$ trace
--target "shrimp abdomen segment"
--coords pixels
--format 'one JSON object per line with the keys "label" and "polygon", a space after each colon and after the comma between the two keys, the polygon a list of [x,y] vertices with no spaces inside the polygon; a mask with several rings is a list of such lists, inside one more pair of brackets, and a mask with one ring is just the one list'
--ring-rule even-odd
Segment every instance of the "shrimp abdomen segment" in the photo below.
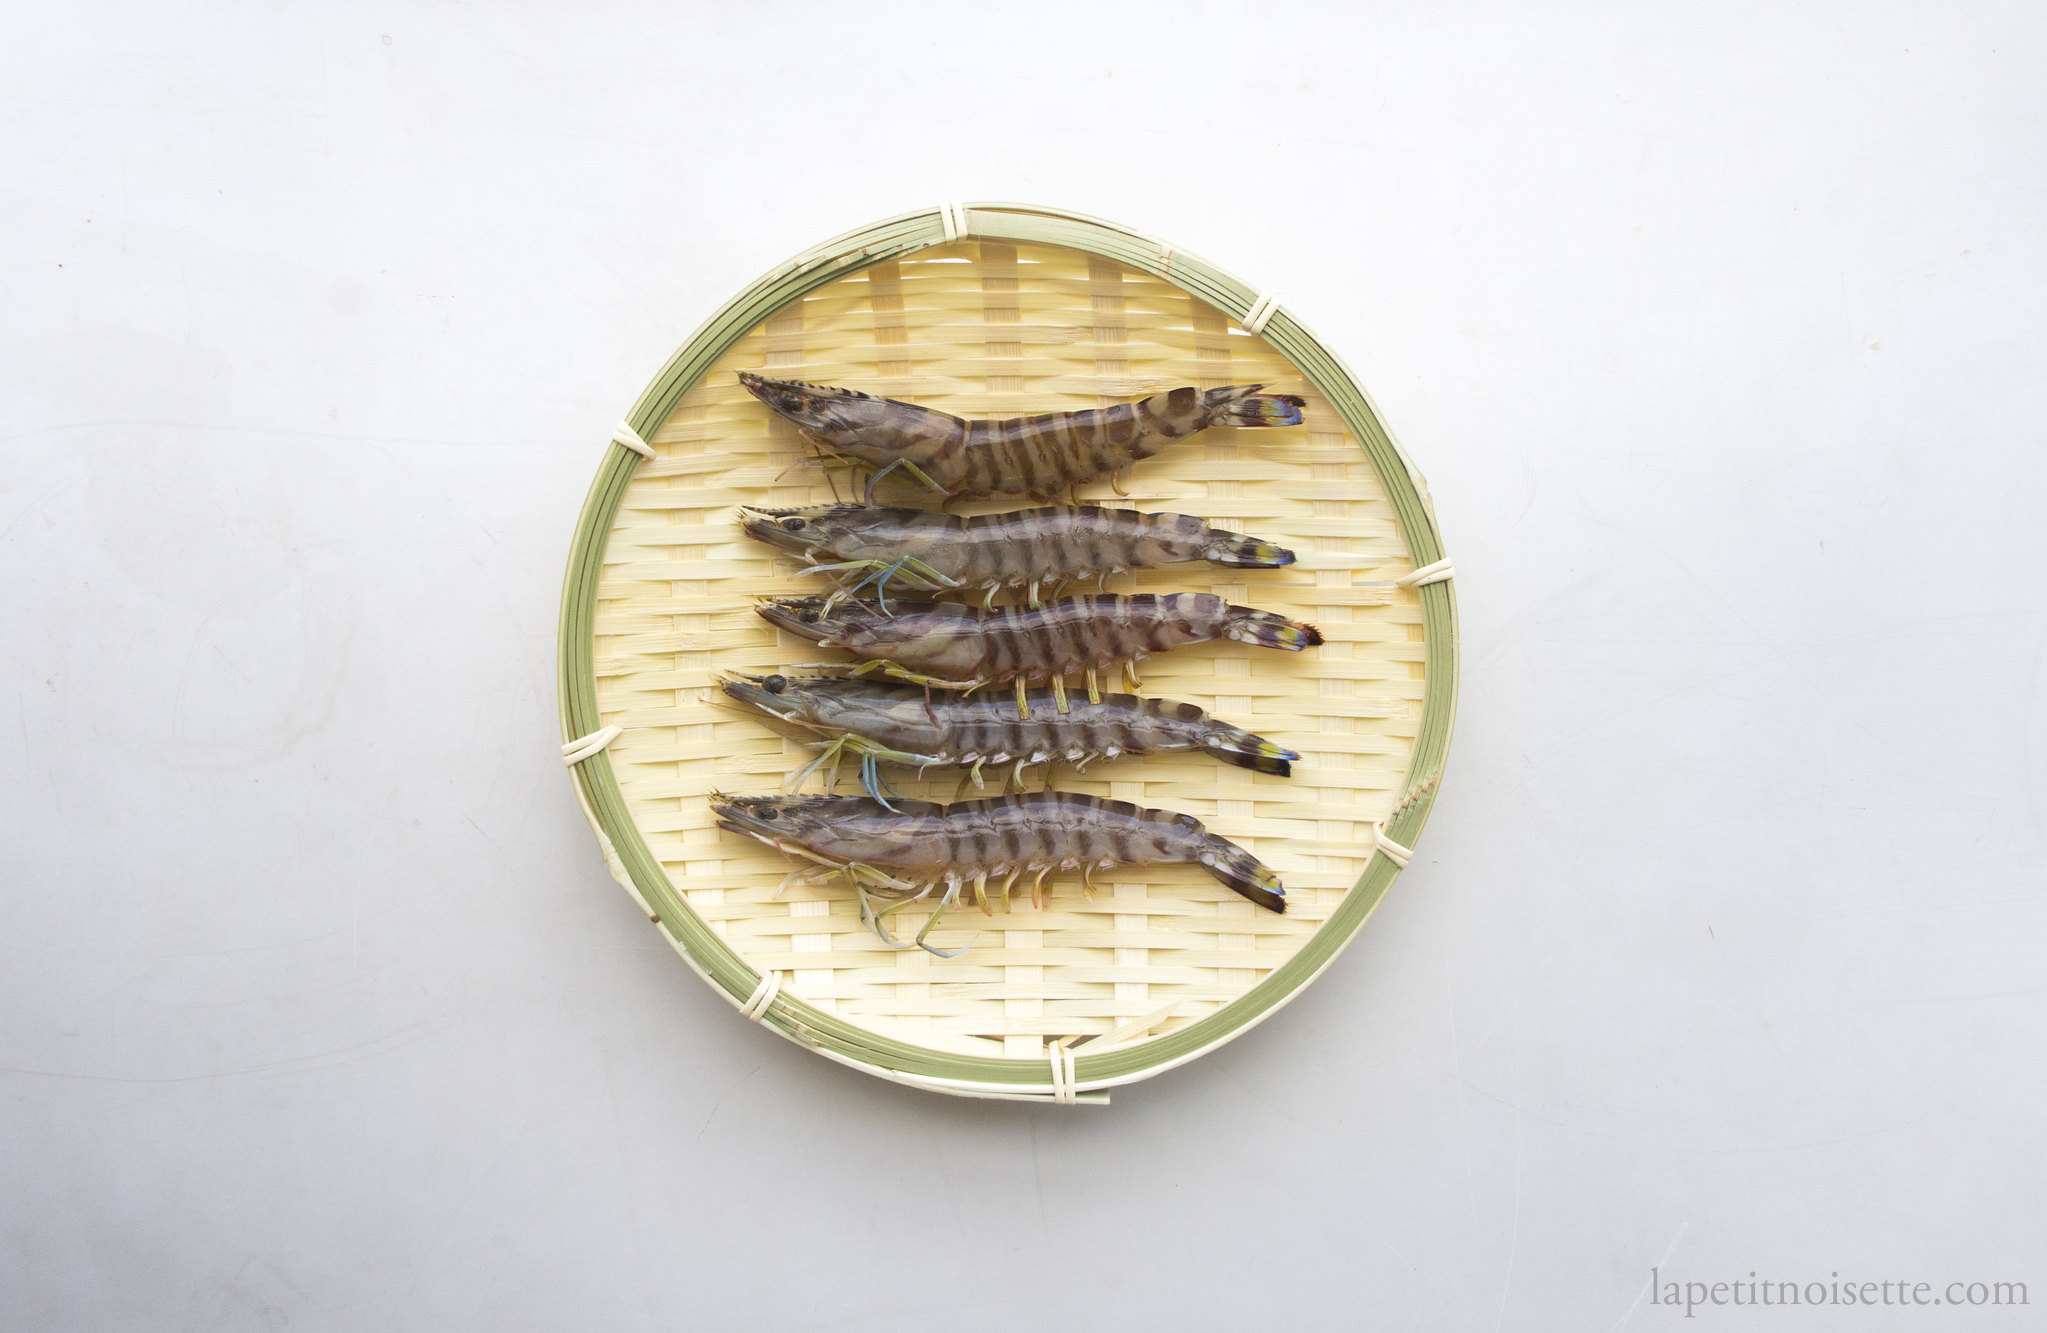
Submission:
{"label": "shrimp abdomen segment", "polygon": [[1301,424],[1304,400],[1294,395],[1262,395],[1263,385],[1247,385],[1204,391],[1187,386],[1127,404],[1005,420],[969,422],[957,447],[963,458],[961,494],[1047,492],[1110,475],[1210,425],[1277,426]]}
{"label": "shrimp abdomen segment", "polygon": [[1145,431],[1145,402],[1075,412],[1055,413],[995,422],[970,422],[959,448],[964,461],[963,490],[972,494],[1047,492],[1112,473],[1170,444],[1177,437]]}

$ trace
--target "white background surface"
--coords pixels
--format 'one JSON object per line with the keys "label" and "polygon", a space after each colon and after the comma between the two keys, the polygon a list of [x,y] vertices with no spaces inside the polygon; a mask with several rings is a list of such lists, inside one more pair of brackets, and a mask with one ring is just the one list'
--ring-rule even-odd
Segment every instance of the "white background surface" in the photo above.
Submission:
{"label": "white background surface", "polygon": [[[2028,1328],[2043,1318],[2043,848],[2047,746],[2042,320],[2047,284],[2047,26],[2035,6],[1840,5],[1289,8],[602,9],[12,6],[0,59],[0,760],[0,1303],[17,1329],[628,1329],[1187,1328],[1644,1329],[1679,1325],[1647,1278],[2029,1282],[2030,1311],[1705,1309],[1693,1328]],[[1465,671],[1450,770],[1417,860],[1337,967],[1277,1019],[1214,1056],[1080,1110],[942,1100],[849,1073],[752,1028],[686,970],[605,874],[556,758],[553,621],[570,529],[612,423],[700,319],[765,268],[855,224],[955,197],[1054,202],[1158,233],[1270,288],[1352,364],[1430,480],[1457,570]]]}

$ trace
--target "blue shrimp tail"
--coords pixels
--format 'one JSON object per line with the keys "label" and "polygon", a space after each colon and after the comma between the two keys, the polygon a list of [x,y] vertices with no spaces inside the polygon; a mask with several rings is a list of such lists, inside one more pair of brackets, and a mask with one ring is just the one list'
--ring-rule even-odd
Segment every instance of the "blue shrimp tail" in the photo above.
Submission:
{"label": "blue shrimp tail", "polygon": [[1280,914],[1285,912],[1285,890],[1277,876],[1243,848],[1213,834],[1206,834],[1200,863],[1216,879],[1258,906]]}
{"label": "blue shrimp tail", "polygon": [[1213,540],[1202,553],[1209,562],[1223,566],[1253,568],[1275,568],[1293,564],[1296,559],[1294,552],[1265,539],[1232,533],[1216,532]]}
{"label": "blue shrimp tail", "polygon": [[1297,395],[1267,395],[1259,393],[1265,384],[1232,386],[1208,391],[1205,396],[1210,424],[1243,427],[1282,427],[1302,424],[1305,399]]}
{"label": "blue shrimp tail", "polygon": [[1319,630],[1312,625],[1296,622],[1274,614],[1234,605],[1227,607],[1229,622],[1226,634],[1231,639],[1257,646],[1295,652],[1321,645],[1324,640]]}
{"label": "blue shrimp tail", "polygon": [[1281,776],[1290,776],[1292,763],[1300,758],[1299,754],[1252,733],[1225,723],[1211,721],[1205,743],[1207,749],[1219,760],[1254,771]]}

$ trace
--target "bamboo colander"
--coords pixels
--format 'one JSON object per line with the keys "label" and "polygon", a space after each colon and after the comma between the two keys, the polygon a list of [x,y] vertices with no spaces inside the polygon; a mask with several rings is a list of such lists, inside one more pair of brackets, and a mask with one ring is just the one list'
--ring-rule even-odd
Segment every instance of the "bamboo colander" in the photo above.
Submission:
{"label": "bamboo colander", "polygon": [[[1355,934],[1405,862],[1435,795],[1454,711],[1455,625],[1448,570],[1426,492],[1346,368],[1271,298],[1174,247],[1110,224],[1051,209],[990,203],[908,213],[828,242],[771,272],[716,313],[663,368],[617,431],[576,526],[560,625],[564,758],[613,874],[692,966],[749,1017],[834,1059],[903,1083],[972,1096],[1083,1102],[1197,1056],[1257,1023],[1307,984]],[[721,670],[764,672],[834,654],[777,632],[751,610],[761,596],[811,590],[819,579],[741,534],[734,506],[824,504],[834,495],[797,434],[739,386],[739,369],[866,390],[976,418],[1101,406],[1173,387],[1261,382],[1307,397],[1304,426],[1257,431],[1214,428],[1136,466],[1126,502],[1100,483],[1084,499],[1185,512],[1295,548],[1298,564],[1266,572],[1189,564],[1116,577],[1109,590],[1204,590],[1320,626],[1326,644],[1297,655],[1216,643],[1147,660],[1144,693],[1190,701],[1303,754],[1290,780],[1183,755],[1060,771],[1058,786],[1192,814],[1273,866],[1289,890],[1285,916],[1262,912],[1194,868],[1133,868],[1100,877],[1094,902],[1064,878],[1047,909],[954,910],[931,936],[959,958],[888,949],[861,925],[851,890],[837,884],[777,889],[791,865],[754,841],[717,830],[706,794],[772,792],[811,752],[725,705],[715,683]],[[897,782],[909,796],[950,800],[957,772]],[[904,939],[922,925],[921,906],[892,919]]]}

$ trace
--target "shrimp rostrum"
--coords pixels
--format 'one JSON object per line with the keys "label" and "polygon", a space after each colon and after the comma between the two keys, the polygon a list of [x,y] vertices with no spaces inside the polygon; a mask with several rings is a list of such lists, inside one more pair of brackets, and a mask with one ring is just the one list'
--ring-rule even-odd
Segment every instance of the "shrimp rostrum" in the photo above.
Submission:
{"label": "shrimp rostrum", "polygon": [[[1284,889],[1278,877],[1245,849],[1212,833],[1191,816],[1081,794],[1040,793],[944,805],[908,800],[893,808],[868,798],[825,796],[711,796],[720,829],[745,835],[815,865],[808,878],[845,877],[857,890],[863,922],[891,947],[921,947],[938,954],[924,939],[968,886],[986,913],[998,897],[1007,912],[1011,888],[1028,873],[1033,906],[1042,904],[1047,876],[1077,870],[1091,898],[1093,872],[1128,865],[1195,864],[1246,899],[1277,914],[1285,911]],[[943,885],[937,906],[912,944],[900,944],[888,934],[886,917],[931,895]]]}
{"label": "shrimp rostrum", "polygon": [[828,793],[845,758],[857,757],[863,790],[887,806],[892,795],[874,767],[878,761],[905,766],[966,768],[977,787],[983,786],[982,770],[1012,768],[1007,782],[1019,791],[1027,767],[1064,761],[1083,771],[1093,761],[1167,753],[1207,752],[1222,762],[1286,777],[1299,754],[1212,717],[1194,704],[1111,693],[1096,703],[1073,701],[1068,712],[1038,706],[1023,716],[1002,698],[943,695],[928,702],[917,689],[864,680],[775,676],[729,676],[720,683],[725,695],[794,730],[817,737],[818,758],[790,775],[784,790],[795,791],[812,772],[825,771]]}
{"label": "shrimp rostrum", "polygon": [[845,389],[769,378],[740,371],[741,384],[825,454],[871,470],[866,495],[884,477],[898,470],[949,498],[1003,494],[1054,494],[1116,472],[1210,426],[1268,427],[1300,425],[1305,400],[1297,395],[1264,395],[1265,385],[1235,385],[1205,391],[1187,386],[1116,406],[993,421],[970,421],[933,409]]}
{"label": "shrimp rostrum", "polygon": [[1004,605],[990,609],[940,602],[898,602],[892,615],[857,600],[833,607],[821,596],[769,600],[757,606],[758,613],[776,626],[824,646],[843,648],[864,659],[854,674],[880,673],[927,687],[971,690],[1014,681],[1018,714],[1028,716],[1027,683],[1050,680],[1056,708],[1066,712],[1065,675],[1085,673],[1090,702],[1102,699],[1098,671],[1120,661],[1129,677],[1132,663],[1168,649],[1225,638],[1267,648],[1296,652],[1323,642],[1316,627],[1224,601],[1207,593],[1097,594],[1066,598],[1034,608]]}
{"label": "shrimp rostrum", "polygon": [[1039,588],[1145,568],[1201,560],[1228,567],[1275,568],[1294,563],[1294,553],[1269,541],[1217,528],[1194,516],[1088,506],[1052,506],[970,517],[913,509],[846,504],[792,509],[741,508],[741,522],[749,535],[777,548],[804,556],[807,570],[833,576],[850,595],[872,586],[884,602],[890,581],[911,592],[938,593],[953,590],[983,594],[984,606],[1004,587],[1028,588],[1032,606],[1038,603]]}

